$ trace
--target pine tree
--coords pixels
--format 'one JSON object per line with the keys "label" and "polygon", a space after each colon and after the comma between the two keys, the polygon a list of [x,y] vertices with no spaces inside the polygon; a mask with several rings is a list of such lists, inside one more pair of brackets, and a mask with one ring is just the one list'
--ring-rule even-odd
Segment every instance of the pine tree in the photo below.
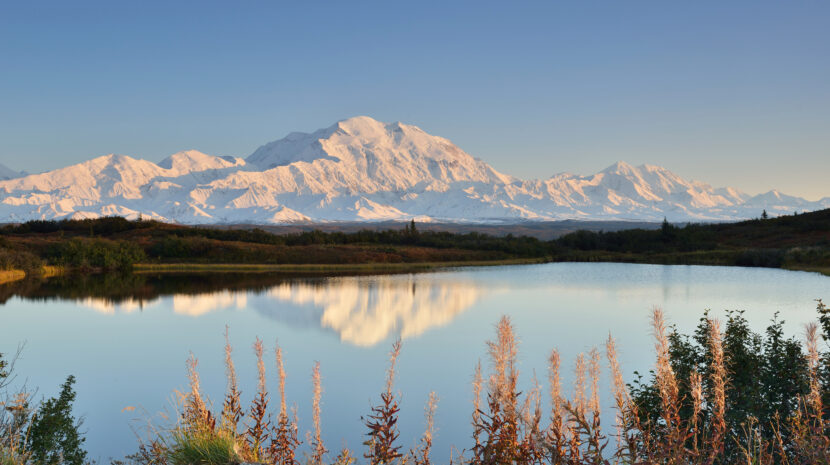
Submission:
{"label": "pine tree", "polygon": [[80,423],[76,421],[72,415],[72,404],[77,396],[72,387],[75,382],[75,377],[70,375],[62,386],[58,398],[52,398],[44,402],[32,421],[28,441],[28,448],[37,464],[56,464],[81,465],[85,463],[87,452],[81,448],[85,440],[78,431]]}

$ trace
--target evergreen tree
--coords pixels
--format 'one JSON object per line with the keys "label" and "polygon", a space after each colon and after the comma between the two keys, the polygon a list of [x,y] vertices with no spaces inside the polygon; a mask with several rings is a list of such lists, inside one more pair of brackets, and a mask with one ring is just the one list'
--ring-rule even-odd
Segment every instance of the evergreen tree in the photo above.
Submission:
{"label": "evergreen tree", "polygon": [[70,465],[84,465],[87,453],[81,446],[85,440],[79,432],[80,422],[76,422],[72,414],[72,404],[77,396],[72,387],[75,382],[74,376],[70,375],[62,386],[58,397],[46,400],[32,420],[28,440],[28,449],[31,453],[36,463],[47,465],[65,464]]}

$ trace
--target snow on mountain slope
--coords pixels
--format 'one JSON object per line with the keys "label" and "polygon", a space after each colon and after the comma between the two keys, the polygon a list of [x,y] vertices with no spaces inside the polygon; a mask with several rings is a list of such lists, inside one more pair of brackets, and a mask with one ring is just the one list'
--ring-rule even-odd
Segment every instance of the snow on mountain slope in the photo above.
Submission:
{"label": "snow on mountain slope", "polygon": [[285,171],[289,167],[305,176],[328,179],[333,189],[355,189],[359,192],[371,192],[385,190],[406,190],[421,184],[442,190],[451,183],[462,182],[503,183],[513,181],[510,177],[497,172],[486,163],[476,160],[446,139],[430,135],[416,127],[399,123],[386,124],[367,117],[354,117],[312,134],[293,133],[284,139],[267,144],[256,150],[246,161],[261,168]]}
{"label": "snow on mountain slope", "polygon": [[165,169],[170,170],[181,175],[196,172],[201,172],[213,170],[218,170],[236,167],[240,167],[245,165],[245,161],[239,158],[229,157],[218,157],[205,154],[195,150],[189,150],[176,153],[158,163],[159,166]]}
{"label": "snow on mountain slope", "polygon": [[729,220],[759,216],[762,209],[779,214],[830,207],[830,197],[814,203],[773,191],[753,197],[731,188],[714,188],[701,182],[688,181],[663,168],[651,165],[631,166],[621,161],[589,177],[562,173],[545,180],[522,180],[500,173],[443,138],[430,135],[417,127],[398,123],[385,124],[368,117],[354,117],[312,133],[292,133],[282,139],[263,145],[246,159],[214,156],[192,150],[176,153],[158,163],[117,155],[108,155],[57,170],[0,181],[0,221],[61,218],[92,218],[106,215],[141,216],[185,223],[277,223],[323,221],[368,221],[402,219],[484,222],[518,220],[582,219],[695,220]]}

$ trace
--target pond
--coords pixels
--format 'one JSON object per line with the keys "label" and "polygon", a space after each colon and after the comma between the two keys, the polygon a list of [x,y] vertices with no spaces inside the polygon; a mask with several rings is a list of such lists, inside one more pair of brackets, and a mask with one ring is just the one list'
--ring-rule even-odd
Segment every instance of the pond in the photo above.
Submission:
{"label": "pond", "polygon": [[[722,319],[726,310],[743,310],[754,330],[762,331],[778,311],[788,334],[802,336],[804,323],[816,320],[816,298],[830,299],[830,278],[818,274],[755,268],[588,263],[552,264],[452,269],[432,273],[325,277],[265,274],[193,274],[68,277],[0,286],[0,353],[9,354],[25,342],[23,354],[16,366],[17,383],[39,388],[40,396],[52,396],[69,373],[77,376],[75,413],[83,416],[90,458],[104,461],[134,453],[145,423],[165,424],[160,412],[171,412],[174,390],[187,391],[186,360],[191,352],[198,358],[202,389],[220,408],[226,382],[224,374],[224,333],[227,325],[245,402],[252,398],[256,384],[256,362],[251,346],[258,336],[265,342],[269,387],[276,388],[273,352],[277,340],[285,353],[288,404],[297,406],[302,438],[311,425],[311,372],[314,361],[320,361],[323,383],[322,406],[323,439],[331,451],[347,446],[362,455],[365,430],[360,417],[367,415],[383,389],[388,350],[397,338],[403,339],[395,390],[401,394],[400,439],[405,449],[414,445],[424,429],[423,410],[431,390],[437,392],[435,458],[448,460],[451,446],[459,450],[470,447],[471,381],[477,360],[486,364],[486,340],[494,338],[494,327],[502,315],[509,315],[517,331],[522,388],[530,388],[534,374],[544,386],[547,356],[554,347],[562,354],[564,384],[570,387],[575,356],[603,344],[609,333],[616,338],[624,373],[630,382],[634,371],[647,372],[654,359],[649,317],[654,306],[663,307],[670,322],[684,331],[692,330],[706,309]],[[608,392],[603,397],[605,431],[613,431]],[[271,406],[277,407],[276,389],[271,389]],[[610,386],[606,372],[600,384]]]}

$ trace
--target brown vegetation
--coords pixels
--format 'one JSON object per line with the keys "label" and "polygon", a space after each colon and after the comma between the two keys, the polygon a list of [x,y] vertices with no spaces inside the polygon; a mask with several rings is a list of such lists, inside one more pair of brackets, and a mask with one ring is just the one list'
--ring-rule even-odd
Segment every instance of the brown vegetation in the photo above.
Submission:
{"label": "brown vegetation", "polygon": [[[806,334],[806,360],[810,389],[797,399],[799,407],[787,418],[778,417],[771,427],[777,432],[772,439],[763,436],[757,421],[751,418],[742,425],[742,432],[727,428],[730,405],[729,367],[724,352],[724,335],[717,320],[707,320],[708,333],[704,334],[710,359],[704,373],[693,370],[681,380],[673,365],[672,346],[662,311],[655,308],[652,321],[656,355],[654,372],[657,417],[646,415],[623,380],[614,339],[609,336],[604,349],[612,385],[616,418],[612,433],[600,422],[599,383],[602,356],[596,348],[576,357],[574,390],[569,398],[564,395],[560,379],[561,359],[556,349],[549,356],[548,393],[550,404],[546,425],[542,425],[541,389],[536,383],[524,393],[519,391],[518,344],[510,319],[504,316],[497,325],[496,339],[487,343],[489,368],[486,374],[478,363],[473,380],[472,446],[451,459],[452,463],[476,465],[522,464],[533,465],[677,464],[682,465],[710,465],[730,463],[800,465],[830,463],[830,424],[825,416],[822,359],[818,347],[818,326],[809,325]],[[279,464],[299,464],[296,413],[292,421],[286,409],[285,382],[281,348],[276,349],[280,404],[276,425],[271,427],[262,343],[258,338],[254,345],[259,377],[258,389],[241,434],[235,426],[243,416],[230,347],[226,340],[227,393],[218,425],[201,395],[195,357],[188,361],[190,391],[183,399],[185,408],[173,433],[163,434],[142,445],[140,458],[147,463],[180,463],[181,450],[196,438],[213,437],[221,454],[200,459],[202,463],[226,463],[244,461]],[[431,464],[437,396],[431,392],[425,409],[426,429],[416,448],[402,452],[397,425],[400,406],[394,383],[401,345],[399,340],[391,350],[384,391],[364,422],[368,432],[363,456],[368,464]],[[315,362],[312,371],[312,418],[314,431],[309,433],[307,464],[354,464],[356,455],[346,448],[331,457],[322,440],[320,415],[322,391],[320,364]],[[724,455],[726,445],[740,452],[736,457]],[[226,455],[224,443],[229,439],[231,455]]]}

